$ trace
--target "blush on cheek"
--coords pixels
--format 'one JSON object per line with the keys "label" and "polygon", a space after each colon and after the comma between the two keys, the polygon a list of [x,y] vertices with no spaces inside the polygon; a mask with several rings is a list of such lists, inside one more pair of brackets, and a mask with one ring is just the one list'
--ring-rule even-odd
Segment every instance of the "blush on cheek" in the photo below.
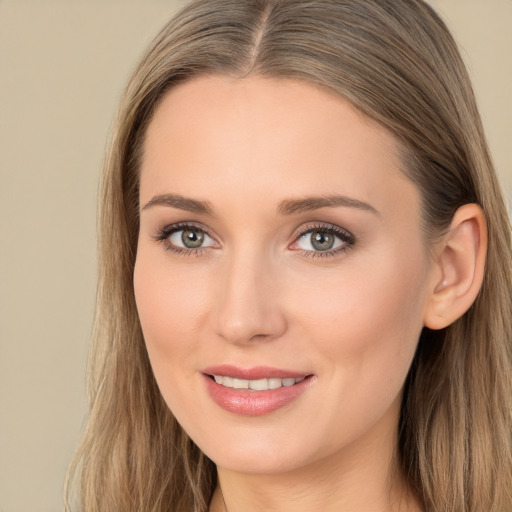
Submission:
{"label": "blush on cheek", "polygon": [[[135,297],[139,316],[144,332],[153,331],[156,336],[172,332],[181,324],[186,324],[184,315],[190,314],[194,309],[194,301],[192,287],[183,282],[183,277],[169,273],[169,269],[155,258],[151,256],[150,250],[141,250],[137,258],[134,273],[134,285]],[[175,319],[180,319],[179,323]]]}
{"label": "blush on cheek", "polygon": [[347,279],[330,288],[335,291],[321,301],[312,300],[306,309],[316,308],[314,317],[319,341],[317,347],[328,359],[344,362],[337,370],[339,381],[346,390],[355,411],[358,403],[371,402],[377,416],[383,405],[392,403],[400,392],[410,367],[421,331],[421,302],[418,298],[415,286],[409,286],[414,277],[414,272],[405,265],[401,274],[396,276],[396,265],[390,265],[390,270],[383,272],[381,267],[364,282],[355,283]]}

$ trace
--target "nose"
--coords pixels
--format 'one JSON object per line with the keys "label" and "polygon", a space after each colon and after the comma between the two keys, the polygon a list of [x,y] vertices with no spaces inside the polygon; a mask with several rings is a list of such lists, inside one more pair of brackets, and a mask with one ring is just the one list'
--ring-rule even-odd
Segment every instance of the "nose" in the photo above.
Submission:
{"label": "nose", "polygon": [[235,344],[245,344],[249,342],[273,340],[283,335],[287,327],[287,323],[283,307],[279,298],[279,285],[276,276],[276,269],[261,257],[240,254],[231,258],[225,265],[224,271],[219,275],[219,292],[216,299],[215,322],[217,335],[229,342]]}

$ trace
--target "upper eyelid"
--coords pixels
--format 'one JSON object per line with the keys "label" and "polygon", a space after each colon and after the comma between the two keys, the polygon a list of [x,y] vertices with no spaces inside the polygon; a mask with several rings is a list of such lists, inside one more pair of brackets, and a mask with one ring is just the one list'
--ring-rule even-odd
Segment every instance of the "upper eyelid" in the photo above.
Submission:
{"label": "upper eyelid", "polygon": [[[311,225],[304,225],[304,223],[293,231],[292,237],[294,241],[301,236],[312,231],[324,229],[325,230],[340,234],[345,234],[348,238],[355,239],[354,235],[347,229],[333,224],[316,221]],[[215,240],[220,238],[211,233],[208,227],[207,227],[201,223],[192,221],[185,221],[167,225],[160,229],[157,236],[159,236],[165,233],[169,234],[191,227],[197,228],[201,230],[206,234]]]}
{"label": "upper eyelid", "polygon": [[313,220],[315,221],[302,222],[299,226],[298,230],[306,230],[306,231],[317,228],[317,229],[324,228],[333,228],[343,230],[347,230],[336,224],[330,222]]}
{"label": "upper eyelid", "polygon": [[188,228],[196,228],[201,231],[202,231],[212,240],[217,244],[219,244],[215,237],[211,235],[208,229],[200,224],[190,221],[186,221],[167,225],[159,229],[156,234],[150,237],[155,241],[164,245],[166,250],[179,254],[194,255],[199,255],[212,246],[202,246],[194,248],[181,247],[170,242],[169,238],[174,234],[180,231],[182,231]]}
{"label": "upper eyelid", "polygon": [[315,223],[315,225],[311,226],[304,227],[303,229],[299,228],[297,235],[296,234],[295,239],[307,233],[317,230],[321,230],[330,231],[339,234],[345,234],[348,238],[355,239],[354,235],[348,230],[339,226],[333,224],[327,223]]}
{"label": "upper eyelid", "polygon": [[[334,224],[320,222],[316,221],[311,225],[303,225],[294,230],[292,241],[286,247],[295,252],[312,257],[333,257],[351,249],[356,241],[356,237],[351,232],[346,229]],[[212,236],[208,228],[200,223],[188,221],[168,225],[161,229],[157,235],[153,237],[154,240],[165,243],[168,247],[166,249],[178,253],[190,255],[199,255],[208,249],[219,247],[210,246],[202,246],[195,248],[189,248],[177,246],[168,240],[171,235],[184,229],[189,228],[196,228],[202,231],[217,244],[219,244],[216,236]],[[343,246],[337,248],[324,251],[320,251],[301,249],[292,249],[292,246],[298,242],[301,237],[316,230],[324,230],[332,233],[336,236],[343,242]]]}
{"label": "upper eyelid", "polygon": [[214,239],[218,237],[213,236],[210,230],[205,226],[200,223],[189,221],[191,222],[180,222],[172,224],[167,225],[158,230],[157,236],[163,235],[165,233],[169,235],[175,232],[189,228],[196,228],[202,231],[209,236]]}

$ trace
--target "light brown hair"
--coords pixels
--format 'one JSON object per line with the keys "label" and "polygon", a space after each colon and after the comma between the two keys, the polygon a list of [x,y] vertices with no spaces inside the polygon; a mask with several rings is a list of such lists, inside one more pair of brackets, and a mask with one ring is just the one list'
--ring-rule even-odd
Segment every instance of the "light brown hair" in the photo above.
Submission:
{"label": "light brown hair", "polygon": [[189,439],[163,401],[151,371],[136,310],[132,283],[138,232],[138,178],[145,131],[162,96],[173,85],[207,73],[243,78],[249,74],[308,82],[337,93],[393,133],[402,148],[403,172],[418,186],[422,196],[423,218],[426,240],[431,240],[448,226],[459,205],[476,202],[484,209],[488,225],[489,243],[484,284],[474,304],[462,318],[441,331],[424,330],[406,383],[400,425],[398,457],[401,469],[426,512],[503,512],[512,509],[512,292],[510,227],[467,73],[448,28],[423,0],[196,0],[184,8],[158,35],[134,72],[123,96],[104,165],[99,212],[99,280],[94,334],[88,373],[89,417],[80,447],[69,472],[67,510],[75,498],[81,511],[205,512],[216,482],[215,467]]}

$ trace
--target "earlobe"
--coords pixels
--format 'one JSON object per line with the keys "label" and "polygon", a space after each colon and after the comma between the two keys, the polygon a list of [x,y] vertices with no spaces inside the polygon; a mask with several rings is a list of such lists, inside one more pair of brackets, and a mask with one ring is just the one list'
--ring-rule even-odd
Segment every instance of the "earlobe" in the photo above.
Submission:
{"label": "earlobe", "polygon": [[459,318],[470,308],[477,296],[483,281],[487,248],[487,227],[484,213],[478,204],[466,204],[458,209],[454,216],[448,232],[438,244],[438,248],[432,274],[433,280],[425,311],[424,325],[431,329],[441,329],[449,325]]}

